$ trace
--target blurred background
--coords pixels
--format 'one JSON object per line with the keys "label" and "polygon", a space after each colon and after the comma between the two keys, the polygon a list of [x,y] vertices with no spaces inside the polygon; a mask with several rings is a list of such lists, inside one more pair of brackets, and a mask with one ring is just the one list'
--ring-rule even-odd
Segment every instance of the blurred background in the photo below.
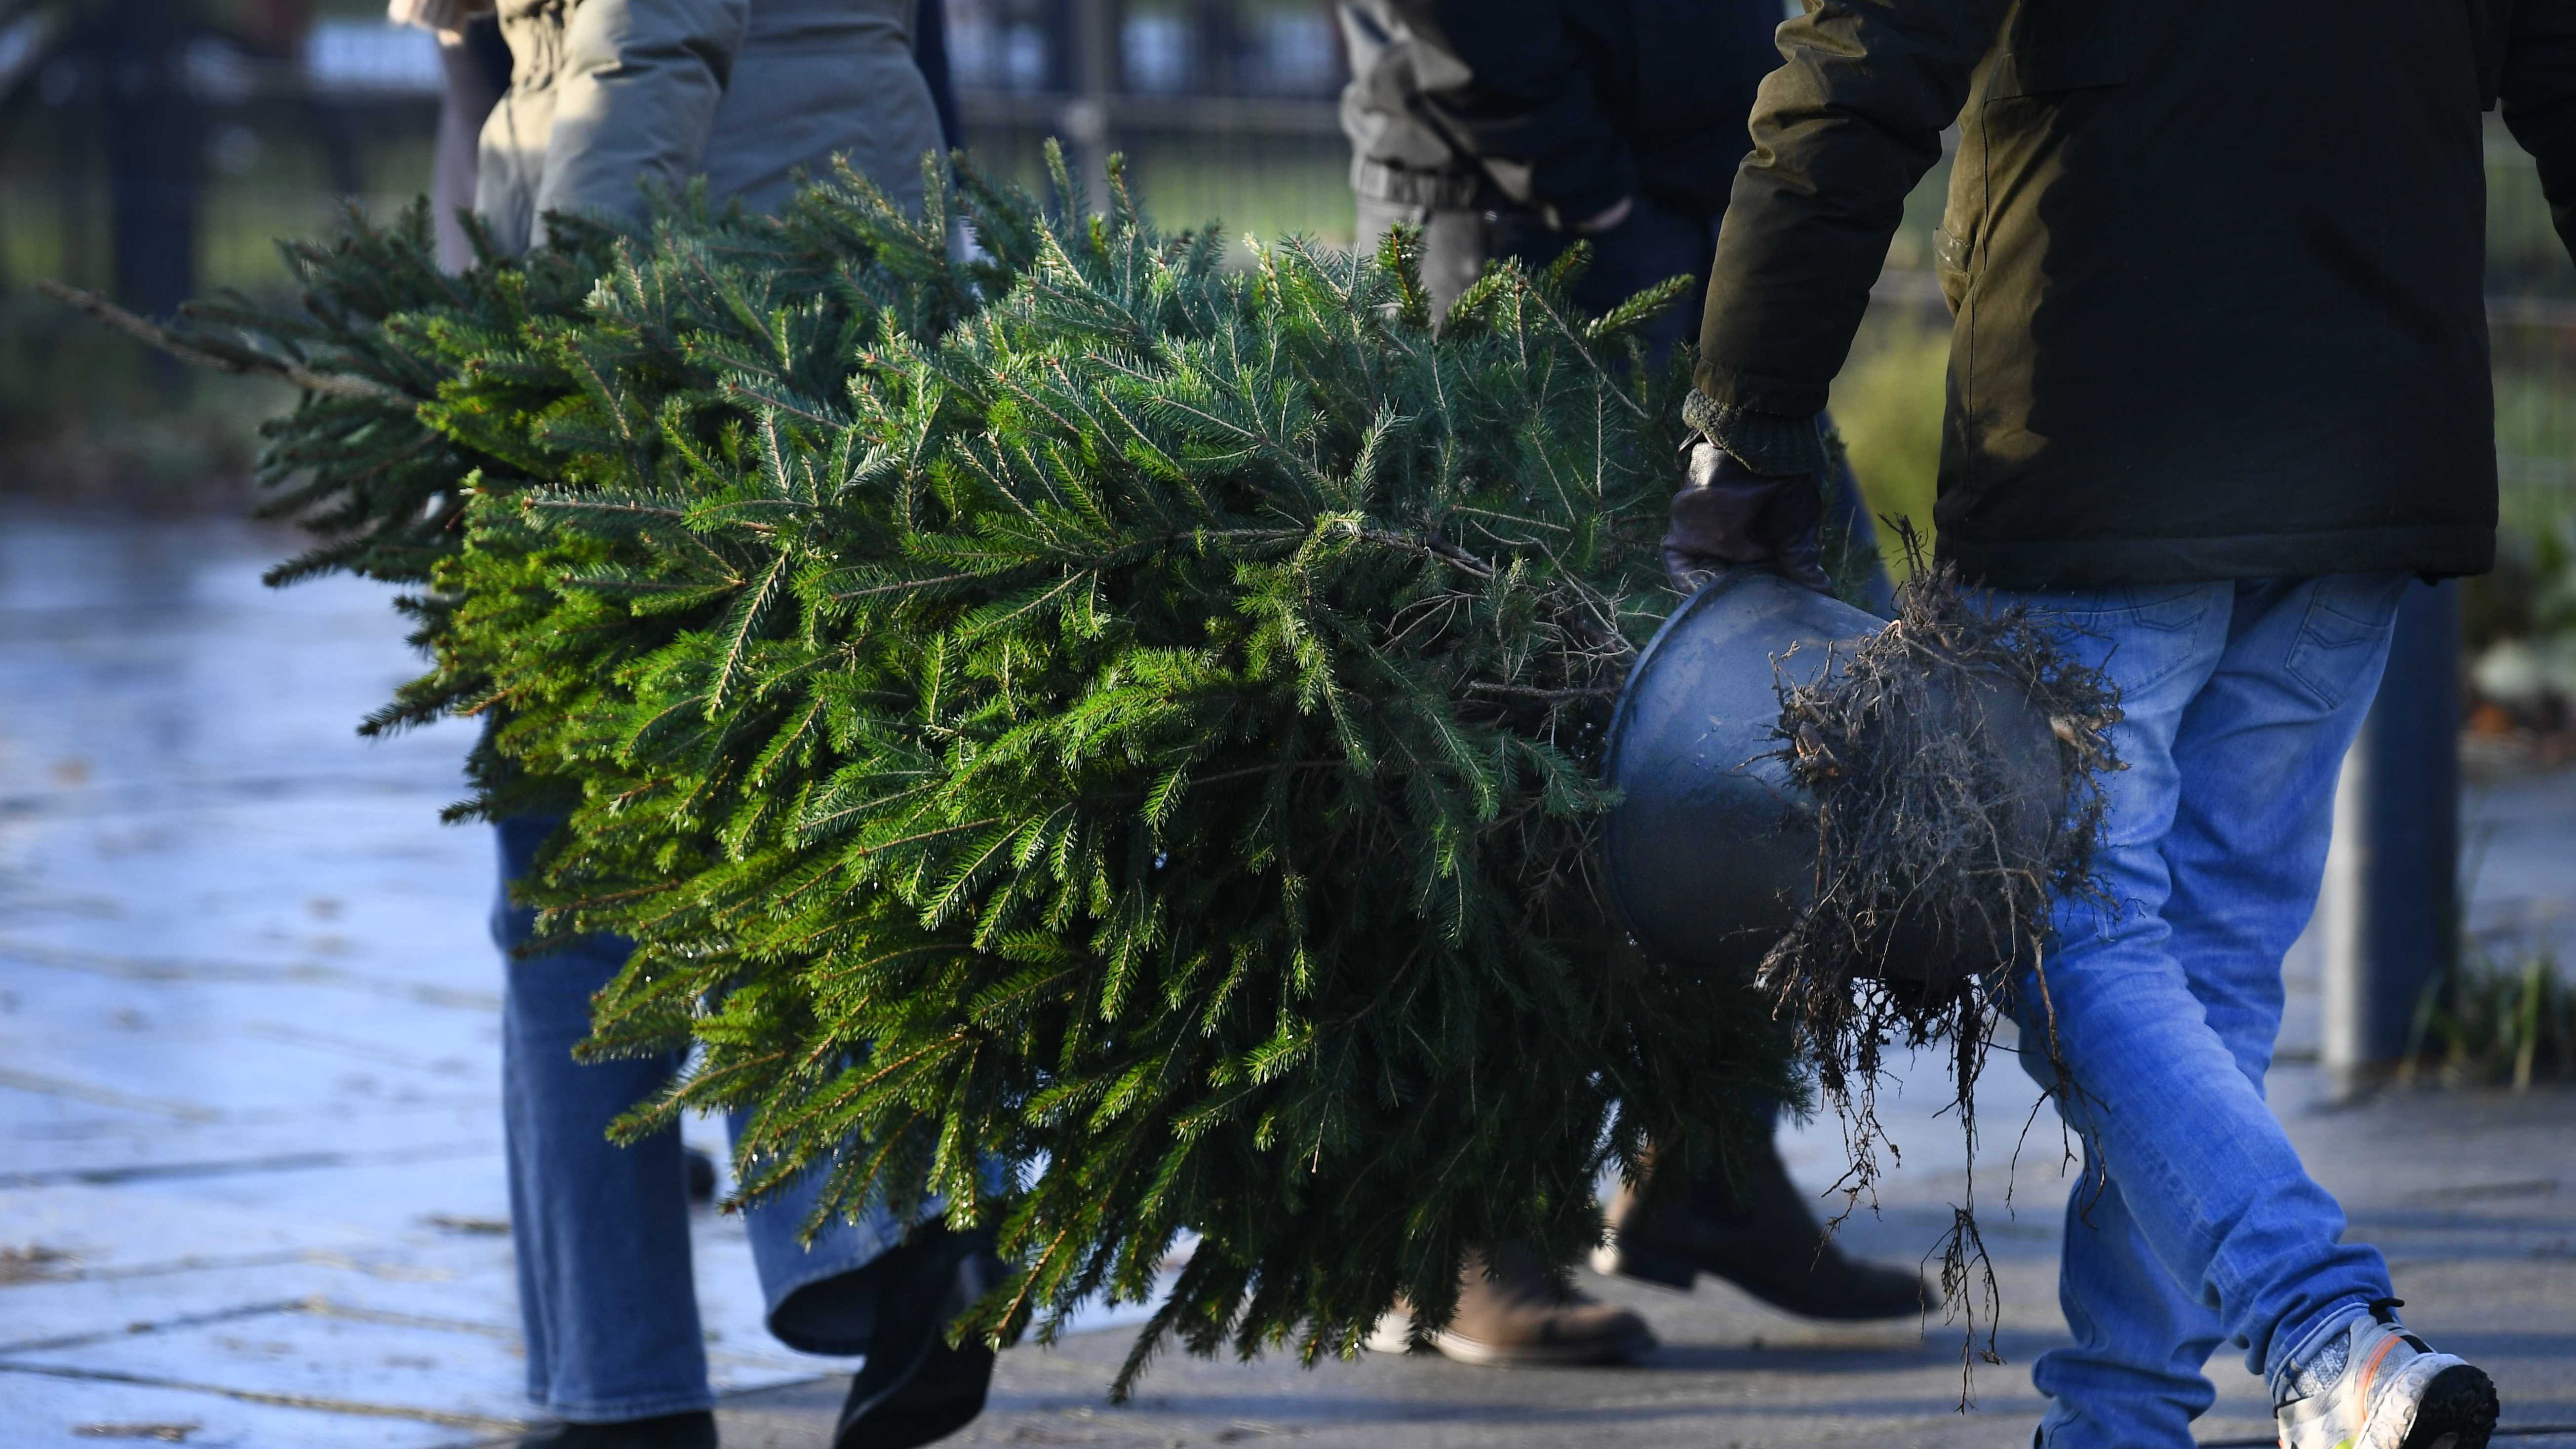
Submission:
{"label": "blurred background", "polygon": [[[207,287],[277,292],[286,282],[272,239],[328,234],[348,206],[385,214],[426,189],[440,77],[430,37],[388,24],[372,0],[0,0],[0,493],[159,510],[238,506],[259,418],[281,402],[257,382],[182,375],[27,289],[31,278],[58,277],[157,315]],[[1330,0],[948,0],[949,49],[969,146],[991,169],[1036,182],[1043,138],[1061,135],[1080,156],[1124,151],[1140,198],[1167,225],[1221,221],[1230,233],[1349,242],[1354,214],[1334,102],[1346,69]],[[2489,293],[2507,538],[2501,568],[2464,598],[2472,748],[2525,763],[2560,763],[2570,754],[2569,700],[2576,695],[2576,275],[2551,227],[2530,163],[2489,118]],[[1946,324],[1931,277],[1929,240],[1946,182],[1946,163],[1919,187],[1834,407],[1877,510],[1929,520]]]}
{"label": "blurred background", "polygon": [[[158,316],[204,288],[280,292],[287,281],[272,239],[327,235],[348,206],[386,215],[428,189],[441,76],[431,36],[387,23],[379,0],[0,0],[0,489],[170,507],[238,496],[257,418],[272,406],[258,384],[180,376],[26,288],[43,276],[107,292],[132,309]],[[1233,233],[1303,233],[1347,245],[1353,210],[1334,102],[1345,72],[1331,6],[1304,0],[949,0],[949,52],[971,146],[991,169],[1033,184],[1043,179],[1042,140],[1055,134],[1096,157],[1102,144],[1122,151],[1155,214],[1178,225],[1221,219]]]}

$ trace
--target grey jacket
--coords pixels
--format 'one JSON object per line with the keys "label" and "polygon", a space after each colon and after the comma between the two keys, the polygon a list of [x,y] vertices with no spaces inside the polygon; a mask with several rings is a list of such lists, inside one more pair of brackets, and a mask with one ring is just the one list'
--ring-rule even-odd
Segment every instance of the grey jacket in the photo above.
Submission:
{"label": "grey jacket", "polygon": [[941,148],[935,106],[911,53],[915,0],[500,0],[499,18],[513,57],[512,84],[482,129],[476,208],[504,250],[522,252],[538,238],[543,213],[562,210],[633,225],[646,215],[646,184],[674,190],[703,173],[716,201],[738,199],[755,210],[775,209],[791,193],[794,172],[827,175],[839,155],[900,203],[918,210],[923,199],[922,156]]}

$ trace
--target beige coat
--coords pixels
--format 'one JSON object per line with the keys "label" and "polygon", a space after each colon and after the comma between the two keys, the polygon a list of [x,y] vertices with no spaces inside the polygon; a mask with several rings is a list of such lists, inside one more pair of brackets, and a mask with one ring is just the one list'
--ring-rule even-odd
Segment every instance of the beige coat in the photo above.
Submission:
{"label": "beige coat", "polygon": [[645,216],[647,184],[674,190],[703,173],[717,202],[738,198],[755,210],[774,209],[789,196],[795,171],[824,176],[840,155],[900,203],[918,210],[923,198],[921,158],[940,146],[936,112],[910,48],[915,0],[501,0],[499,18],[513,57],[513,80],[482,130],[475,207],[505,251],[522,252],[537,238],[545,211],[576,212],[630,225]]}

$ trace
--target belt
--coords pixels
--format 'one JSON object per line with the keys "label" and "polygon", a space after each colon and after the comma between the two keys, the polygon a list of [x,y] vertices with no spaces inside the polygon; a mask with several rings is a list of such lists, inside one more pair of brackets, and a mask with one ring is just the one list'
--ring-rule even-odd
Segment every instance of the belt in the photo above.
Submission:
{"label": "belt", "polygon": [[1466,210],[1475,207],[1483,180],[1476,172],[1429,171],[1400,167],[1363,157],[1354,163],[1353,186],[1358,196],[1365,200],[1437,210]]}

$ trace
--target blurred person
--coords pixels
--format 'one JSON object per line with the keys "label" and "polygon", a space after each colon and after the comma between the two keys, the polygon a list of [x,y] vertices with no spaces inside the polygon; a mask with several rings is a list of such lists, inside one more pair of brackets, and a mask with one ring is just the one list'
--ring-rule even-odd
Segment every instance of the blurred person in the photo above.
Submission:
{"label": "blurred person", "polygon": [[[505,254],[536,244],[549,213],[570,213],[629,228],[645,224],[652,189],[671,192],[703,174],[713,200],[769,210],[788,198],[795,178],[845,159],[901,204],[921,207],[924,153],[943,149],[939,110],[914,53],[915,0],[503,0],[496,15],[465,0],[393,0],[393,18],[438,32],[449,82],[438,171],[442,265],[470,262],[454,203],[466,198]],[[590,1000],[623,967],[630,943],[601,936],[527,956],[534,915],[508,898],[560,821],[525,816],[498,822],[501,889],[491,927],[505,954],[504,1083],[511,1205],[531,1397],[564,1422],[521,1441],[529,1449],[711,1449],[717,1438],[690,1258],[687,1161],[676,1130],[620,1147],[606,1136],[616,1117],[667,1088],[681,1064],[676,1058],[576,1063],[572,1049],[590,1033]],[[744,1212],[773,1335],[802,1352],[866,1356],[835,1426],[835,1449],[892,1449],[941,1439],[981,1413],[994,1358],[980,1343],[951,1349],[940,1332],[999,1272],[987,1238],[924,1224],[909,1232],[882,1211],[830,1221],[810,1244],[798,1240],[822,1186],[816,1174]],[[476,36],[497,21],[509,64],[496,86]],[[463,154],[459,134],[479,118],[478,148]]]}
{"label": "blurred person", "polygon": [[1780,62],[1772,37],[1781,17],[1778,0],[1626,0],[1609,6],[1542,0],[1343,0],[1338,9],[1353,73],[1340,101],[1343,128],[1352,142],[1358,249],[1372,250],[1395,223],[1422,229],[1424,281],[1436,312],[1443,310],[1494,261],[1510,258],[1542,268],[1580,237],[1593,243],[1593,261],[1574,287],[1575,303],[1597,315],[1654,283],[1689,275],[1699,286],[1648,330],[1649,350],[1660,356],[1689,335],[1736,165],[1751,146],[1745,122],[1761,77]]}
{"label": "blurred person", "polygon": [[1820,0],[1780,31],[1787,64],[1763,83],[1714,262],[1688,419],[1700,436],[1673,509],[1667,552],[1686,578],[1809,549],[1792,497],[1812,497],[1825,460],[1816,424],[1913,185],[1941,154],[1940,132],[1965,116],[1936,253],[1955,324],[1937,502],[1938,556],[1993,599],[2061,622],[2070,654],[2106,672],[2123,693],[2100,874],[2108,903],[2059,902],[2044,982],[2027,966],[2009,996],[2026,1066],[2084,1142],[2088,1170],[2066,1209],[2059,1297],[2075,1342],[2038,1356],[2032,1376],[2048,1402],[2034,1445],[2183,1448],[2216,1394],[2203,1369],[2222,1343],[2267,1382],[2283,1449],[2482,1449],[2500,1412],[2489,1376],[2404,1327],[2387,1266],[2306,1170],[2263,1097],[2284,1006],[2283,957],[2314,909],[2327,852],[2339,764],[2378,688],[2407,580],[2483,573],[2494,557],[2498,478],[2484,307],[2484,110],[2494,108],[2534,158],[2561,237],[2576,249],[2576,0],[2189,6],[2118,0]]}
{"label": "blurred person", "polygon": [[941,149],[936,102],[913,55],[913,0],[597,0],[503,0],[497,15],[514,60],[513,79],[481,131],[476,209],[504,252],[521,252],[542,238],[544,214],[561,210],[630,226],[644,222],[648,187],[672,192],[702,174],[715,201],[738,200],[756,212],[773,209],[790,197],[797,173],[826,174],[841,157],[898,203],[918,210],[923,200],[922,155]]}
{"label": "blurred person", "polygon": [[[1582,239],[1594,252],[1570,299],[1594,316],[1673,276],[1691,277],[1694,289],[1647,329],[1648,352],[1659,360],[1683,340],[1697,315],[1734,171],[1751,144],[1746,122],[1761,78],[1778,63],[1779,0],[1632,0],[1611,6],[1542,0],[1343,0],[1338,11],[1353,70],[1340,110],[1352,147],[1358,247],[1371,250],[1399,223],[1421,229],[1423,278],[1436,312],[1443,311],[1494,262],[1514,258],[1536,271]],[[1687,1291],[1700,1273],[1727,1279],[1780,1309],[1812,1318],[1861,1320],[1921,1314],[1931,1297],[1917,1273],[1855,1261],[1840,1250],[1788,1175],[1775,1141],[1766,1136],[1748,1150],[1732,1183],[1712,1173],[1667,1200],[1623,1187],[1608,1208],[1610,1242],[1595,1259],[1602,1270]],[[1457,1318],[1434,1342],[1449,1357],[1488,1364],[1621,1359],[1653,1344],[1640,1316],[1556,1289],[1534,1254],[1504,1249],[1466,1273]],[[1846,546],[1867,560],[1869,599],[1885,613],[1890,596],[1858,489],[1846,476],[1833,495]],[[1396,1319],[1376,1341],[1396,1347]],[[1823,579],[1821,554],[1806,565]]]}
{"label": "blurred person", "polygon": [[[450,271],[463,270],[474,258],[459,214],[474,209],[481,128],[511,82],[512,58],[491,8],[469,12],[466,0],[388,0],[390,21],[430,31],[439,48],[443,85],[436,136],[431,200],[440,264]],[[964,145],[947,49],[944,0],[920,0],[914,15],[913,55],[933,103],[942,150],[955,151]]]}
{"label": "blurred person", "polygon": [[472,265],[473,253],[461,215],[474,207],[480,129],[510,83],[511,57],[490,9],[469,13],[462,0],[388,0],[389,21],[429,31],[436,42],[441,70],[441,95],[435,138],[430,201],[439,266],[454,273]]}
{"label": "blurred person", "polygon": [[945,0],[921,0],[914,16],[914,58],[932,99],[943,147],[952,153],[965,145],[963,125],[957,102],[948,44]]}

